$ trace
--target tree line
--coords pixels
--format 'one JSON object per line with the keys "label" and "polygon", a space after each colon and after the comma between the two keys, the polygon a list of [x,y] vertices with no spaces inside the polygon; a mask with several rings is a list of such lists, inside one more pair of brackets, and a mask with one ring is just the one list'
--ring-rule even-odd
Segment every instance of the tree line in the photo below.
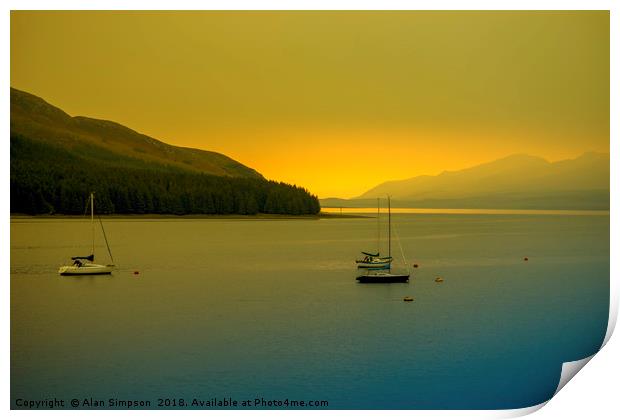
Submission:
{"label": "tree line", "polygon": [[319,199],[300,186],[256,178],[239,178],[216,176],[186,171],[161,165],[151,164],[143,168],[126,166],[120,159],[118,164],[111,162],[102,163],[98,161],[80,157],[79,150],[70,150],[31,140],[21,136],[11,135],[11,172],[10,176],[11,212],[35,215],[44,214],[84,214],[86,201],[91,191],[95,193],[96,211],[100,214],[241,214],[250,215],[259,213],[300,215],[317,214],[320,210]]}

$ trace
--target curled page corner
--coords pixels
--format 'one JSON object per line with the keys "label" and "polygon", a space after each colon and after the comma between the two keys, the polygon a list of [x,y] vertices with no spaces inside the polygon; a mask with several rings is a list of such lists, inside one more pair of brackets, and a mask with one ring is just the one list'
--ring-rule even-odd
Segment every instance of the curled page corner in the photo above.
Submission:
{"label": "curled page corner", "polygon": [[539,404],[528,407],[498,411],[494,418],[498,418],[502,419],[511,418],[522,417],[533,413],[537,411],[547,404],[548,400]]}
{"label": "curled page corner", "polygon": [[617,299],[612,298],[617,295],[617,290],[610,290],[611,298],[612,296],[607,328],[605,336],[602,344],[598,351],[590,356],[579,360],[563,363],[562,367],[561,376],[557,387],[554,393],[554,397],[590,360],[607,344],[615,329],[618,314]]}
{"label": "curled page corner", "polygon": [[[554,396],[580,371],[594,356],[596,353],[588,357],[578,360],[563,363],[559,382],[553,396]],[[537,411],[546,405],[551,399],[533,406],[518,409],[502,410],[497,412],[496,418],[513,418],[525,416]]]}
{"label": "curled page corner", "polygon": [[601,348],[605,346],[611,337],[615,329],[616,324],[618,315],[618,298],[617,291],[613,290],[610,290],[610,297],[611,301],[610,310],[607,329]]}
{"label": "curled page corner", "polygon": [[594,357],[594,354],[590,356],[579,360],[568,362],[563,363],[562,368],[560,379],[557,387],[554,393],[554,397],[579,371]]}

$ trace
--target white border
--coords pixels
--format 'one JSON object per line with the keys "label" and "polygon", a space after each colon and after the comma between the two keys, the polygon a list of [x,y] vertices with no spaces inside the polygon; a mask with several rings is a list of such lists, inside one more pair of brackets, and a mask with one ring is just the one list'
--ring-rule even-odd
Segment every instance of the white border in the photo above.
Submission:
{"label": "white border", "polygon": [[[618,153],[618,44],[619,9],[616,2],[609,0],[526,0],[516,1],[512,0],[496,1],[488,0],[468,1],[448,0],[426,1],[365,0],[359,1],[326,0],[302,1],[281,0],[261,1],[242,0],[214,1],[178,0],[174,2],[161,0],[141,1],[96,0],[88,2],[73,0],[54,1],[30,0],[19,1],[9,0],[2,18],[3,40],[1,44],[4,65],[0,71],[4,82],[2,109],[2,132],[8,135],[10,118],[8,95],[10,80],[8,60],[10,55],[10,10],[39,9],[43,10],[58,9],[130,10],[135,9],[164,10],[168,9],[213,10],[259,9],[274,10],[339,10],[348,9],[381,10],[529,10],[593,10],[611,10],[611,134],[610,138],[612,195],[611,200],[610,251],[613,256],[618,256],[618,227],[616,211],[618,207],[618,171],[614,163],[620,162]],[[536,412],[536,418],[545,419],[557,418],[580,419],[587,415],[598,419],[615,418],[618,406],[616,392],[618,380],[620,347],[617,338],[609,341],[616,322],[618,309],[617,262],[611,259],[611,297],[610,322],[603,351],[596,355],[579,376],[578,380],[570,381],[562,391],[550,401],[544,409]],[[318,415],[336,418],[382,417],[409,418],[413,416],[420,418],[497,418],[525,414],[540,407],[520,410],[494,411],[336,411],[318,413],[311,411],[264,411],[241,412],[234,411],[212,412],[175,411],[117,412],[113,415],[156,418],[181,417],[203,418],[207,416],[228,419],[243,415],[250,415],[255,418],[265,419],[289,417],[302,418],[313,418]],[[3,311],[2,334],[4,354],[1,363],[3,378],[1,403],[4,411],[9,411],[10,380],[9,317],[9,270],[5,268],[2,291]],[[2,169],[4,182],[0,184],[4,222],[0,226],[4,246],[0,255],[2,266],[10,268],[9,202],[9,143],[5,137]],[[26,418],[44,416],[52,418],[82,418],[86,413],[74,411],[53,412],[49,411],[10,411],[11,416]],[[88,417],[109,418],[111,411],[87,413]]]}

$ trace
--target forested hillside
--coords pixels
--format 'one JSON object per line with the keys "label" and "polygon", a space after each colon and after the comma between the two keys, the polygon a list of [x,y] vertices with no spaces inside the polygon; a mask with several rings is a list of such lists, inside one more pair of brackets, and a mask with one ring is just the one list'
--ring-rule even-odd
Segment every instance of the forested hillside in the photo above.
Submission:
{"label": "forested hillside", "polygon": [[111,161],[106,164],[83,158],[76,153],[19,136],[11,136],[11,212],[30,214],[83,214],[87,197],[92,190],[96,195],[97,213],[112,214],[254,214],[258,213],[281,214],[317,214],[320,210],[318,199],[303,188],[257,178],[225,177],[203,174],[162,166],[134,167]]}
{"label": "forested hillside", "polygon": [[97,212],[107,214],[254,214],[258,213],[302,215],[319,213],[320,209],[318,199],[303,188],[264,179],[258,172],[220,153],[173,146],[136,132],[117,123],[83,117],[72,117],[38,97],[11,88],[10,184],[12,213],[37,214],[83,214],[90,191],[95,193]]}
{"label": "forested hillside", "polygon": [[44,143],[79,152],[80,156],[102,160],[123,160],[127,165],[146,164],[163,165],[185,170],[221,176],[244,177],[262,177],[258,172],[218,152],[174,146],[137,132],[120,124],[110,121],[79,116],[73,117],[42,99],[26,92],[11,88],[11,135],[17,135]]}

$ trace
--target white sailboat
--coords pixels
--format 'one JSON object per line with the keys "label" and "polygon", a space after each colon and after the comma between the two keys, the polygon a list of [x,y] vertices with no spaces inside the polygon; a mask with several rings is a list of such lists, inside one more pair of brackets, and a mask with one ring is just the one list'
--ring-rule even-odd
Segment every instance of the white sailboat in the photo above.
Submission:
{"label": "white sailboat", "polygon": [[362,251],[363,257],[362,259],[356,259],[357,268],[376,269],[385,269],[390,268],[390,264],[393,258],[391,256],[385,257],[381,257],[380,252],[381,235],[380,233],[381,229],[380,224],[380,200],[381,199],[377,198],[377,249],[376,253]]}
{"label": "white sailboat", "polygon": [[[61,275],[90,275],[111,274],[114,267],[114,264],[104,265],[94,263],[95,255],[95,238],[94,215],[94,195],[92,192],[90,195],[91,223],[92,237],[92,247],[90,255],[83,257],[71,257],[73,264],[59,267],[58,273]],[[107,239],[103,230],[103,225],[101,225],[105,240],[107,245]],[[108,251],[112,260],[113,261],[109,246],[108,247]]]}
{"label": "white sailboat", "polygon": [[[356,277],[356,280],[361,283],[405,283],[409,281],[410,274],[409,274],[408,270],[406,274],[397,274],[391,272],[391,268],[388,264],[387,271],[382,271],[372,272],[369,270],[366,274]],[[391,212],[390,197],[388,196],[388,258],[391,258]],[[407,266],[403,253],[401,248],[402,257],[405,264]]]}

